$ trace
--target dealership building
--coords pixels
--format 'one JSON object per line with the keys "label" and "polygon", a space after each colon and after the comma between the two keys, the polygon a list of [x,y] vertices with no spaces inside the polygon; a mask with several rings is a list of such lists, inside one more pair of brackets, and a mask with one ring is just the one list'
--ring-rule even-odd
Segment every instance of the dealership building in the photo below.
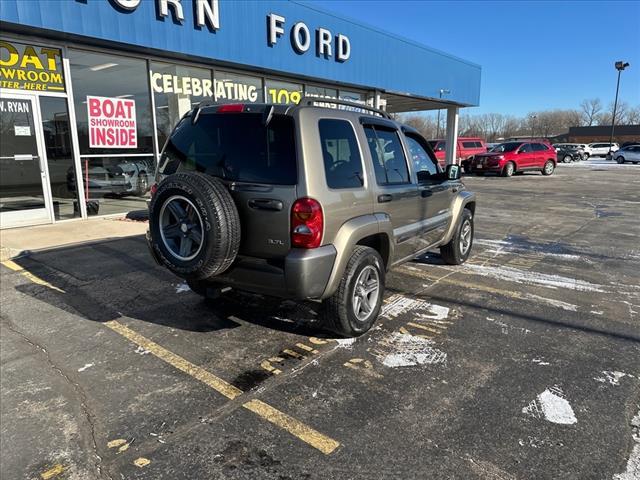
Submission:
{"label": "dealership building", "polygon": [[0,227],[8,228],[144,210],[161,149],[174,124],[187,112],[204,99],[224,102],[297,104],[304,97],[338,98],[387,110],[392,113],[446,109],[448,160],[455,159],[458,109],[479,104],[481,68],[477,65],[416,43],[295,1],[145,0],[2,0],[0,23]]}

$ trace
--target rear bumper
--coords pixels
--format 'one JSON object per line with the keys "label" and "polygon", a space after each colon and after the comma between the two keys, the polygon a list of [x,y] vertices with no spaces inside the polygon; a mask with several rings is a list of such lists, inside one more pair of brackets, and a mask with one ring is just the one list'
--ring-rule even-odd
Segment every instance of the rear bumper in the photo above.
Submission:
{"label": "rear bumper", "polygon": [[320,298],[325,290],[336,259],[336,251],[332,244],[314,249],[292,249],[283,261],[275,262],[267,260],[248,257],[239,257],[227,271],[211,280],[249,291],[286,298],[305,299]]}
{"label": "rear bumper", "polygon": [[[320,298],[326,289],[337,255],[336,249],[332,245],[328,245],[314,249],[292,249],[288,255],[283,260],[275,261],[256,258],[239,256],[229,269],[220,275],[211,278],[211,282],[228,285],[239,289],[262,294],[286,298],[303,299],[311,299]],[[155,251],[151,245],[149,231],[146,236],[149,249],[154,259],[158,264],[162,265]]]}

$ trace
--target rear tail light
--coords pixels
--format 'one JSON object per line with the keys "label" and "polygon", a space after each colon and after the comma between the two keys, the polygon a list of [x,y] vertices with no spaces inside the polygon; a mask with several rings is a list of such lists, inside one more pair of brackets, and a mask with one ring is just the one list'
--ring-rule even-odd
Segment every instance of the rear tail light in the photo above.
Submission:
{"label": "rear tail light", "polygon": [[151,185],[150,190],[150,195],[153,197],[157,191],[158,187],[158,185],[159,184],[155,183]]}
{"label": "rear tail light", "polygon": [[323,214],[321,204],[316,200],[305,197],[295,201],[291,210],[291,242],[293,247],[304,248],[315,248],[319,247],[322,241],[323,229]]}
{"label": "rear tail light", "polygon": [[227,104],[220,106],[216,111],[216,113],[239,113],[243,112],[245,104]]}

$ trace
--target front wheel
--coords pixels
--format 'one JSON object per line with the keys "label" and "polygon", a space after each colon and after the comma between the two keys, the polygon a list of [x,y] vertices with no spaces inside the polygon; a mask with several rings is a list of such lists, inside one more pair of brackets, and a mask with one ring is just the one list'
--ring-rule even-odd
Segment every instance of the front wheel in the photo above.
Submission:
{"label": "front wheel", "polygon": [[465,262],[468,258],[472,249],[474,232],[474,221],[472,212],[468,209],[464,209],[461,220],[450,242],[440,248],[441,256],[446,263],[452,265],[459,265]]}
{"label": "front wheel", "polygon": [[505,177],[510,177],[514,174],[515,170],[515,166],[513,162],[508,162],[503,169],[502,174]]}
{"label": "front wheel", "polygon": [[542,170],[542,174],[546,176],[553,174],[555,167],[554,163],[550,160],[548,160],[544,165]]}
{"label": "front wheel", "polygon": [[616,160],[618,164],[623,164],[625,161],[624,157],[620,156],[618,156]]}
{"label": "front wheel", "polygon": [[572,156],[570,155],[565,155],[563,159],[563,163],[571,163],[573,160]]}
{"label": "front wheel", "polygon": [[377,318],[381,308],[385,285],[385,268],[380,254],[371,247],[356,246],[349,260],[339,286],[335,293],[323,302],[323,318],[326,326],[340,335],[350,337],[362,335],[370,329]]}

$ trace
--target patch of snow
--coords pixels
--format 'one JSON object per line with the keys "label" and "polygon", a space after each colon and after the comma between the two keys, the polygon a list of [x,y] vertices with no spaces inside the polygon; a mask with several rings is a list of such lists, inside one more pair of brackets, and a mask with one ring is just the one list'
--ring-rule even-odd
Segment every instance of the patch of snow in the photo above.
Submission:
{"label": "patch of snow", "polygon": [[500,326],[503,334],[508,335],[510,330],[517,331],[523,334],[532,333],[529,329],[514,326],[489,317],[485,317],[487,321],[494,323]]}
{"label": "patch of snow", "polygon": [[181,293],[191,291],[191,290],[186,282],[182,282],[184,283],[177,284],[176,287],[176,293]]}
{"label": "patch of snow", "polygon": [[614,475],[612,480],[636,480],[640,478],[640,410],[631,421],[632,431],[633,429],[632,437],[635,444],[630,455],[627,463],[626,470],[624,473]]}
{"label": "patch of snow", "polygon": [[474,274],[485,276],[501,280],[511,281],[515,283],[533,284],[554,289],[560,288],[579,291],[604,292],[601,285],[593,284],[589,282],[573,278],[530,271],[521,270],[510,267],[496,267],[466,264],[461,266],[457,266],[456,270],[462,269]]}
{"label": "patch of snow", "polygon": [[412,335],[395,332],[381,342],[378,353],[378,357],[382,364],[391,368],[404,367],[429,364],[438,364],[446,362],[447,354],[433,346],[434,342],[428,339]]}
{"label": "patch of snow", "polygon": [[603,311],[596,311],[593,310],[589,312],[596,315],[602,315],[603,313]]}
{"label": "patch of snow", "polygon": [[561,308],[565,310],[572,311],[577,311],[577,305],[572,304],[562,301],[558,300],[527,293],[525,293],[524,297],[529,299],[543,302],[553,306]]}
{"label": "patch of snow", "polygon": [[616,371],[602,371],[603,377],[594,377],[594,381],[595,380],[602,383],[608,383],[615,386],[618,386],[621,379],[625,377],[635,378],[634,375],[628,374],[624,372]]}
{"label": "patch of snow", "polygon": [[346,348],[351,349],[356,340],[356,338],[345,338],[343,339],[335,339],[337,345],[338,343],[337,348]]}
{"label": "patch of snow", "polygon": [[141,346],[138,346],[134,352],[137,354],[141,355],[145,355],[150,353],[150,351]]}
{"label": "patch of snow", "polygon": [[87,363],[82,367],[77,370],[79,372],[83,372],[89,368],[90,368],[95,365],[92,363]]}
{"label": "patch of snow", "polygon": [[578,423],[570,403],[564,397],[562,390],[557,385],[545,390],[540,394],[535,399],[522,409],[522,412],[535,418],[543,418],[550,422],[558,424],[569,425]]}
{"label": "patch of snow", "polygon": [[447,307],[430,303],[423,300],[409,298],[398,294],[392,296],[387,303],[383,305],[381,315],[390,318],[395,318],[403,314],[414,310],[421,319],[441,320],[447,319],[450,309]]}
{"label": "patch of snow", "polygon": [[532,362],[542,366],[546,366],[550,365],[550,363],[545,361],[541,358],[535,358],[531,360],[533,361]]}

